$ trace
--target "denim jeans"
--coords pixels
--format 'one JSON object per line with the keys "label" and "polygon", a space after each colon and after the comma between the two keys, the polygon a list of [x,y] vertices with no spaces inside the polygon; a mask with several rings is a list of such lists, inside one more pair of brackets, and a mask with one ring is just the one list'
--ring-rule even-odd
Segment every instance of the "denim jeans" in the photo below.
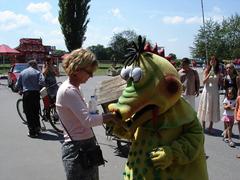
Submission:
{"label": "denim jeans", "polygon": [[79,155],[79,149],[84,147],[86,148],[90,147],[95,146],[95,142],[94,138],[91,138],[91,139],[76,141],[64,142],[62,146],[62,159],[66,174],[67,180],[99,180],[99,177],[98,166],[95,166],[91,168],[87,169],[83,169],[81,165],[78,157]]}

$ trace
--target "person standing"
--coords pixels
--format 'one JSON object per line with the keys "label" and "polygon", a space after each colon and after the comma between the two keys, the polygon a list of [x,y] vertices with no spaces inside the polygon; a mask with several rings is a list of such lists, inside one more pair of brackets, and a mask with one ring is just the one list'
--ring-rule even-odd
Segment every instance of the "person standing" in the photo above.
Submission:
{"label": "person standing", "polygon": [[236,70],[234,66],[234,64],[230,63],[231,64],[227,64],[225,67],[226,71],[226,74],[223,79],[223,87],[226,93],[227,93],[227,89],[230,87],[234,88],[234,92],[237,92],[233,95],[235,99],[237,96],[238,87],[237,78],[238,75]]}
{"label": "person standing", "polygon": [[220,111],[219,98],[219,94],[218,90],[219,88],[219,84],[221,81],[221,76],[219,70],[219,63],[218,59],[214,56],[212,56],[210,60],[208,60],[207,66],[204,72],[203,84],[204,86],[203,91],[200,97],[198,111],[197,115],[198,113],[199,120],[201,121],[204,131],[206,122],[209,122],[209,125],[208,130],[209,134],[212,134],[213,127],[213,123],[215,122],[219,122],[220,120]]}
{"label": "person standing", "polygon": [[24,112],[26,116],[28,128],[29,129],[28,136],[33,138],[38,136],[40,132],[40,119],[39,115],[40,107],[40,92],[39,92],[42,86],[44,86],[44,78],[43,74],[38,70],[37,60],[31,60],[28,62],[29,66],[29,67],[21,72],[17,81],[17,87],[19,90],[22,95],[23,93],[23,106]]}
{"label": "person standing", "polygon": [[235,103],[236,105],[235,100],[234,94],[235,89],[233,87],[229,87],[227,90],[225,100],[224,98],[223,105],[224,110],[223,115],[223,120],[226,126],[225,133],[223,139],[225,142],[229,143],[230,148],[231,147],[235,147],[235,143],[232,140],[232,129],[234,122],[234,117]]}
{"label": "person standing", "polygon": [[[227,92],[228,88],[230,88],[230,87],[234,88],[234,92],[235,92],[233,95],[236,100],[238,88],[237,76],[237,72],[234,66],[234,64],[230,63],[228,64],[226,64],[225,69],[226,69],[225,73],[226,71],[224,78],[223,76],[223,81],[222,86],[223,84],[223,88],[225,91],[225,95]],[[226,131],[227,125],[225,121],[224,122],[224,130],[222,134],[224,136],[226,136]]]}
{"label": "person standing", "polygon": [[71,52],[68,57],[64,59],[63,63],[63,67],[65,71],[69,78],[61,84],[57,93],[56,102],[56,109],[61,120],[62,124],[64,128],[64,142],[62,145],[62,159],[67,178],[67,180],[75,180],[79,179],[84,180],[99,180],[98,166],[96,165],[86,169],[82,166],[79,156],[80,149],[88,149],[96,147],[96,142],[92,128],[92,127],[102,125],[102,123],[106,123],[117,119],[117,115],[112,113],[106,114],[91,114],[82,94],[80,90],[81,85],[87,82],[88,79],[92,77],[98,66],[95,56],[91,51],[87,50],[80,48],[82,49],[77,49]]}
{"label": "person standing", "polygon": [[57,76],[59,76],[59,72],[57,67],[54,66],[53,61],[51,58],[51,57],[48,56],[45,58],[45,62],[43,66],[42,72],[45,78],[45,84],[47,88],[48,94],[51,100],[55,102],[55,100],[58,88],[56,77]]}
{"label": "person standing", "polygon": [[200,83],[198,72],[190,67],[190,63],[191,63],[189,59],[187,58],[183,58],[181,62],[182,62],[181,64],[182,68],[180,69],[178,73],[179,73],[180,79],[183,85],[183,91],[184,89],[183,95],[182,95],[184,99],[188,101],[195,110],[195,97],[199,95],[199,91]]}

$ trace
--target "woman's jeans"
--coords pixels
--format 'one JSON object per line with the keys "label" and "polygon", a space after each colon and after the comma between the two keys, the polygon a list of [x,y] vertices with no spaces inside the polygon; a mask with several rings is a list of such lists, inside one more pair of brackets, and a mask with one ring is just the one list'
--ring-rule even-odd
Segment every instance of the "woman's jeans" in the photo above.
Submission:
{"label": "woman's jeans", "polygon": [[95,166],[88,169],[83,169],[81,165],[78,157],[79,155],[79,150],[82,148],[86,148],[90,147],[95,146],[95,139],[93,138],[90,139],[77,141],[64,142],[62,146],[62,157],[63,163],[65,170],[67,178],[67,180],[99,180],[98,166]]}

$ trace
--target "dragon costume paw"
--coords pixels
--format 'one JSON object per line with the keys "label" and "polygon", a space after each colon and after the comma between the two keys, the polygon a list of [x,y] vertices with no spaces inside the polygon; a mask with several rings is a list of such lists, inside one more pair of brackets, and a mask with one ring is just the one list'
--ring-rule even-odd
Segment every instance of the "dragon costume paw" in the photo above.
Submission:
{"label": "dragon costume paw", "polygon": [[164,147],[158,148],[154,150],[150,153],[150,157],[155,168],[165,169],[171,165],[172,163],[173,157],[171,148],[167,146],[162,146]]}

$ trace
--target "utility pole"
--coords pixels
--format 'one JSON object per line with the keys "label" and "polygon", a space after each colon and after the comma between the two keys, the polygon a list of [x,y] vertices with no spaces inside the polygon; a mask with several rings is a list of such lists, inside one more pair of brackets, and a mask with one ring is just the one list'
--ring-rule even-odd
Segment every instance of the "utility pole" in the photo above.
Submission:
{"label": "utility pole", "polygon": [[207,41],[207,37],[205,27],[205,18],[204,13],[203,0],[201,0],[201,4],[202,14],[203,26],[204,34],[205,46],[205,50],[206,62],[208,58]]}

